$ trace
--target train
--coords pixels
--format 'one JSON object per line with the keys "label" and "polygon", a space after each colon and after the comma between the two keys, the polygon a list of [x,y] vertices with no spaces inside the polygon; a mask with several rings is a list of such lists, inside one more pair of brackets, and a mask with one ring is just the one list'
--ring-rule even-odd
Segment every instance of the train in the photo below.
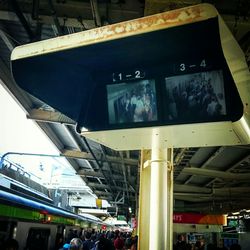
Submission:
{"label": "train", "polygon": [[116,229],[111,225],[94,216],[86,214],[87,215],[79,215],[57,207],[49,203],[27,195],[18,193],[16,191],[0,186],[0,249],[4,241],[10,238],[17,240],[19,245],[19,250],[58,250],[61,244],[71,237],[80,236],[84,231],[89,230],[103,231]]}

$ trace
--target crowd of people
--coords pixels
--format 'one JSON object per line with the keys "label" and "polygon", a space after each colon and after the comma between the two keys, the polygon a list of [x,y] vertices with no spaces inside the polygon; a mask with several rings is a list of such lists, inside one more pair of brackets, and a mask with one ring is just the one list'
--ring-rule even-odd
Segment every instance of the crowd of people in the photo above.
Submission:
{"label": "crowd of people", "polygon": [[[138,236],[132,236],[131,233],[123,233],[118,230],[114,231],[101,232],[91,231],[84,231],[78,236],[72,229],[66,240],[59,241],[55,250],[137,250],[137,246]],[[19,247],[18,241],[14,239],[7,239],[4,243],[0,248],[2,250],[20,250]],[[32,247],[25,247],[25,250],[34,250],[41,249],[38,242],[37,245],[33,245]],[[44,250],[46,249],[41,248]]]}
{"label": "crowd of people", "polygon": [[[83,232],[81,236],[66,239],[66,242],[61,242],[61,246],[54,250],[137,250],[138,238],[137,236],[132,237],[131,233],[123,233],[118,230],[114,231],[100,232],[91,231],[87,231]],[[186,242],[184,235],[178,235],[178,239],[176,243],[173,247],[173,250],[241,250],[241,246],[236,243],[233,244],[228,248],[224,246],[217,247],[216,245],[211,243],[205,244],[204,240],[197,240],[196,243],[192,244]],[[5,242],[3,249],[5,250],[18,250],[18,243],[15,239],[10,239]],[[37,248],[29,249],[30,250],[34,250]]]}
{"label": "crowd of people", "polygon": [[192,244],[186,242],[184,235],[178,235],[178,239],[176,243],[173,248],[173,250],[241,250],[241,246],[240,245],[235,243],[233,244],[228,248],[224,246],[216,246],[216,245],[211,243],[205,244],[204,240],[197,240],[196,243],[192,243]]}
{"label": "crowd of people", "polygon": [[137,236],[133,237],[132,237],[131,233],[123,233],[118,230],[114,231],[110,231],[99,233],[98,233],[94,231],[90,232],[90,231],[83,232],[82,236],[76,237],[75,237],[69,240],[60,247],[59,250],[94,250],[137,250],[137,240],[138,240]]}
{"label": "crowd of people", "polygon": [[118,123],[143,122],[150,121],[155,121],[157,118],[156,108],[155,91],[153,87],[148,83],[146,84],[141,84],[137,86],[133,89],[129,91],[124,92],[123,96],[114,102],[115,108],[115,113],[116,119]]}
{"label": "crowd of people", "polygon": [[167,92],[167,97],[168,119],[171,120],[182,120],[191,119],[195,116],[197,118],[203,119],[215,117],[226,114],[225,107],[225,99],[224,94],[222,88],[219,90],[215,88],[215,84],[212,80],[212,74],[210,78],[206,79],[202,77],[202,74],[195,74],[193,78],[178,81],[170,80],[166,82]]}

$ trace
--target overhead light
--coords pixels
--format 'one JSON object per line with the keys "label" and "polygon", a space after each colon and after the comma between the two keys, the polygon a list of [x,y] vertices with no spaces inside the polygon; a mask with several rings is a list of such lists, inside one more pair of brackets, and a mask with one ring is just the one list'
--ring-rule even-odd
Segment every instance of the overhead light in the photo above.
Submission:
{"label": "overhead light", "polygon": [[238,219],[238,216],[234,216],[230,215],[226,218],[231,219]]}
{"label": "overhead light", "polygon": [[87,128],[83,127],[81,127],[81,132],[87,132],[89,130]]}
{"label": "overhead light", "polygon": [[232,215],[239,215],[241,213],[239,212],[233,212]]}

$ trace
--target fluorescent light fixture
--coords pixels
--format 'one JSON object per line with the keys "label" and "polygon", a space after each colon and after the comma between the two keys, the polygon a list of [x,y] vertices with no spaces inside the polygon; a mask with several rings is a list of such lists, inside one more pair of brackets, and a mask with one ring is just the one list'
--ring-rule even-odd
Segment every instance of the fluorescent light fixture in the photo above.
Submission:
{"label": "fluorescent light fixture", "polygon": [[239,215],[241,213],[239,212],[233,212],[232,215]]}

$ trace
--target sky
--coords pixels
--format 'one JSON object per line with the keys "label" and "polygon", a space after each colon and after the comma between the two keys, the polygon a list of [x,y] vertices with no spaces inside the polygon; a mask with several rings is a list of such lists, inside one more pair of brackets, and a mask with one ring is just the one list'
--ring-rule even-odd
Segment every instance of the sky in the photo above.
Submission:
{"label": "sky", "polygon": [[0,112],[1,116],[0,129],[0,153],[12,151],[31,153],[56,154],[59,154],[55,146],[50,142],[42,132],[40,128],[36,125],[34,121],[27,119],[25,113],[22,109],[8,93],[2,85],[2,81],[0,79]]}
{"label": "sky", "polygon": [[[0,123],[0,156],[8,152],[28,153],[35,154],[60,155],[59,154],[58,150],[34,121],[26,118],[26,114],[24,111],[16,102],[3,86],[1,79],[0,80],[0,116],[1,114]],[[82,185],[83,181],[80,177],[75,175],[75,171],[73,169],[64,158],[36,156],[18,155],[8,155],[8,160],[18,163],[25,168],[26,171],[33,174],[33,179],[43,184],[53,183],[56,185],[65,178],[74,178],[74,183],[78,183]]]}

